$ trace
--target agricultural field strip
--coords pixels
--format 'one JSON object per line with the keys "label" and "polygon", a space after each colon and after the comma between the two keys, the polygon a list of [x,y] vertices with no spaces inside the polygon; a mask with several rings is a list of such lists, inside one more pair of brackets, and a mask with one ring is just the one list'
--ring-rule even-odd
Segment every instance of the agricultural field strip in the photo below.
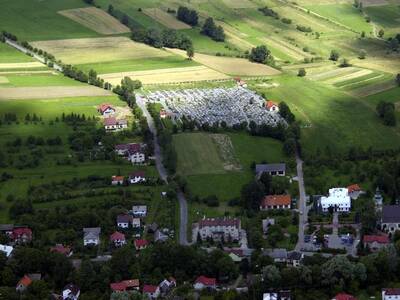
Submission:
{"label": "agricultural field strip", "polygon": [[384,77],[385,77],[385,74],[384,74],[371,73],[364,76],[358,77],[354,79],[343,81],[339,82],[341,83],[334,84],[334,86],[344,89],[348,89],[355,85],[357,86],[362,85],[363,85],[370,82],[371,81],[375,81]]}
{"label": "agricultural field strip", "polygon": [[362,1],[363,7],[369,7],[380,6],[384,6],[390,4],[385,0],[364,0]]}
{"label": "agricultural field strip", "polygon": [[25,63],[0,63],[0,70],[3,69],[15,69],[30,68],[34,68],[41,67],[45,66],[42,63],[38,62],[27,62]]}
{"label": "agricultural field strip", "polygon": [[95,7],[87,7],[85,8],[81,8],[58,11],[58,13],[98,33],[107,35],[114,34],[128,33],[130,30],[128,27],[120,23],[120,21],[116,19],[102,10]]}
{"label": "agricultural field strip", "polygon": [[16,70],[12,71],[0,71],[0,75],[19,75],[21,74],[26,75],[43,74],[52,74],[56,75],[57,73],[57,72],[49,70],[37,71],[31,70],[33,71],[25,71]]}
{"label": "agricultural field strip", "polygon": [[92,86],[54,86],[52,87],[24,87],[0,88],[0,100],[11,100],[22,99],[26,100],[31,99],[42,99],[70,97],[95,96],[109,96],[113,94],[109,91]]}
{"label": "agricultural field strip", "polygon": [[270,38],[258,38],[261,42],[265,43],[268,47],[270,45],[275,48],[276,48],[296,60],[302,60],[306,57],[310,57],[310,54],[302,52],[300,49],[293,49],[294,46],[293,46],[289,44],[291,47],[288,46],[288,43],[282,42],[272,38],[273,37],[268,37]]}
{"label": "agricultural field strip", "polygon": [[249,8],[253,8],[257,7],[257,5],[248,0],[222,0],[224,4],[230,8],[234,9]]}
{"label": "agricultural field strip", "polygon": [[9,81],[7,77],[1,76],[0,77],[0,84],[9,83]]}
{"label": "agricultural field strip", "polygon": [[168,28],[177,30],[186,29],[192,29],[190,28],[192,27],[185,23],[178,20],[175,16],[168,13],[164,11],[159,8],[145,8],[147,9],[143,9],[144,15],[145,14],[163,25]]}
{"label": "agricultural field strip", "polygon": [[308,76],[309,79],[320,81],[329,80],[327,79],[335,78],[339,76],[341,76],[354,73],[359,71],[360,70],[359,68],[349,67],[347,68],[337,68],[333,70],[325,71]]}
{"label": "agricultural field strip", "polygon": [[350,80],[357,78],[373,73],[373,71],[372,70],[364,69],[365,70],[360,70],[356,72],[349,74],[341,76],[324,81],[325,83],[332,84],[338,83]]}
{"label": "agricultural field strip", "polygon": [[381,82],[376,84],[368,85],[364,87],[358,88],[360,89],[355,89],[350,92],[351,95],[355,97],[366,97],[372,95],[377,94],[396,87],[396,83],[392,80],[388,80],[388,81]]}

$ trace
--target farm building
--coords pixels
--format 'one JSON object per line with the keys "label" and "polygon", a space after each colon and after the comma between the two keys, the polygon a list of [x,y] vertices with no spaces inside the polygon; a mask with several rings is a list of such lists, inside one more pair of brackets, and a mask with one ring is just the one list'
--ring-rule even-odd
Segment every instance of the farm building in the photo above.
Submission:
{"label": "farm building", "polygon": [[257,164],[255,169],[257,178],[260,178],[263,173],[267,173],[272,176],[285,176],[286,172],[286,164],[282,163],[278,163],[274,164]]}
{"label": "farm building", "polygon": [[279,112],[279,105],[273,101],[269,100],[265,102],[265,109],[266,107],[267,111],[272,112]]}

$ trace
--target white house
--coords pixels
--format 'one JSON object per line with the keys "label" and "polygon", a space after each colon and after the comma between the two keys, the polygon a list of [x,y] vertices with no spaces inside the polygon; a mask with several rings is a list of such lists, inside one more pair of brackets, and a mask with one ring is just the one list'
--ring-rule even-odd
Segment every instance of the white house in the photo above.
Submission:
{"label": "white house", "polygon": [[125,156],[128,160],[134,164],[139,164],[144,163],[146,159],[145,152],[144,153],[145,146],[144,144],[136,143],[129,143],[127,144],[120,144],[115,146],[115,150],[117,154],[121,156]]}
{"label": "white house", "polygon": [[241,223],[239,219],[235,218],[231,219],[232,218],[206,218],[208,219],[203,219],[199,222],[198,227],[198,232],[202,240],[206,240],[207,238],[211,238],[214,240],[221,240],[222,238],[226,241],[230,239],[233,240],[239,240],[240,238],[241,227]]}
{"label": "white house", "polygon": [[132,212],[134,216],[139,217],[146,217],[147,213],[147,206],[143,205],[138,205],[140,206],[132,206]]}
{"label": "white house", "polygon": [[125,228],[123,229],[129,228],[129,224],[133,222],[132,221],[133,217],[131,215],[125,214],[121,214],[117,216],[117,226],[120,228]]}
{"label": "white house", "polygon": [[101,104],[98,108],[98,112],[100,113],[104,116],[108,116],[114,114],[116,110],[109,104]]}
{"label": "white house", "polygon": [[101,229],[100,227],[96,227],[94,228],[83,228],[84,236],[83,238],[84,246],[91,245],[98,245],[100,242],[100,235]]}
{"label": "white house", "polygon": [[382,290],[382,300],[400,300],[400,288],[385,288],[383,289]]}
{"label": "white house", "polygon": [[194,284],[194,289],[196,290],[200,290],[207,289],[212,290],[216,289],[216,280],[215,278],[211,278],[204,276],[199,276],[196,280]]}
{"label": "white house", "polygon": [[351,199],[348,193],[348,189],[346,188],[331,188],[333,189],[329,189],[329,196],[327,197],[323,196],[320,200],[320,204],[323,212],[328,212],[330,207],[332,207],[335,211],[342,212],[349,212],[351,208]]}
{"label": "white house", "polygon": [[110,131],[115,131],[128,128],[128,124],[126,120],[122,119],[118,120],[114,117],[108,117],[104,119],[104,126],[105,130]]}
{"label": "white house", "polygon": [[132,218],[132,227],[135,228],[140,228],[141,224],[140,218]]}
{"label": "white house", "polygon": [[278,104],[273,101],[269,100],[265,102],[265,108],[270,112],[279,112],[279,108]]}
{"label": "white house", "polygon": [[143,171],[138,171],[131,173],[129,176],[129,183],[131,184],[135,184],[143,182],[146,182],[145,172]]}
{"label": "white house", "polygon": [[4,253],[5,253],[6,257],[10,257],[12,253],[14,248],[11,246],[0,244],[0,251]]}
{"label": "white house", "polygon": [[72,284],[67,284],[69,285],[65,286],[62,292],[62,299],[65,300],[78,300],[78,299],[80,295],[80,290],[76,285]]}

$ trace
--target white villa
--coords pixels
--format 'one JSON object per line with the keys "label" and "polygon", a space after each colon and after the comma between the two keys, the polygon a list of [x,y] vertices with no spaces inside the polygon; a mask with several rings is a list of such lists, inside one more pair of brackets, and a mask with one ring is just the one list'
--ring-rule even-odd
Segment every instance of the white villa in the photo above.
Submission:
{"label": "white villa", "polygon": [[320,204],[323,212],[328,212],[330,207],[332,207],[335,211],[342,212],[349,212],[351,208],[351,199],[349,195],[348,190],[347,188],[331,188],[333,189],[329,189],[329,196],[327,197],[323,196],[320,200]]}

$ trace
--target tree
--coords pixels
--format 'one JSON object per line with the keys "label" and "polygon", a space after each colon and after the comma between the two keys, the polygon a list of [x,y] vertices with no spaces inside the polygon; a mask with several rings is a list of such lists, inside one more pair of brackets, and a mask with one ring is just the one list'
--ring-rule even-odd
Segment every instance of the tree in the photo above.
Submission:
{"label": "tree", "polygon": [[217,26],[214,21],[213,18],[209,17],[210,18],[207,18],[202,28],[202,29],[201,33],[210,37],[214,40],[217,41],[224,41],[225,39],[225,34],[223,29],[222,26]]}
{"label": "tree", "polygon": [[381,38],[383,38],[384,34],[384,30],[382,29],[380,29],[378,33],[378,36]]}
{"label": "tree", "polygon": [[112,15],[114,11],[114,9],[113,5],[109,4],[108,9],[107,10],[110,15]]}
{"label": "tree", "polygon": [[322,279],[322,284],[328,286],[332,286],[337,285],[343,289],[346,282],[350,282],[355,277],[353,264],[344,256],[335,256],[322,265],[322,273],[321,271]]}
{"label": "tree", "polygon": [[306,72],[305,68],[300,68],[298,71],[298,76],[301,77],[302,77],[306,76]]}
{"label": "tree", "polygon": [[192,47],[188,47],[186,51],[187,56],[189,60],[193,60],[192,59],[194,56],[194,48]]}
{"label": "tree", "polygon": [[336,50],[331,50],[330,56],[329,59],[333,61],[337,61],[339,59],[340,55],[338,51]]}
{"label": "tree", "polygon": [[260,183],[256,181],[253,181],[248,184],[242,187],[241,196],[242,206],[250,210],[256,210],[259,208],[260,202],[264,195],[264,189],[261,183]]}
{"label": "tree", "polygon": [[351,65],[348,59],[344,58],[341,60],[341,62],[339,66],[342,67],[342,68],[351,66]]}
{"label": "tree", "polygon": [[398,86],[400,86],[400,74],[399,72],[396,76],[396,79],[395,80]]}
{"label": "tree", "polygon": [[288,156],[293,156],[295,154],[296,150],[296,142],[294,138],[290,138],[284,141],[283,149],[284,153]]}
{"label": "tree", "polygon": [[280,286],[282,277],[281,276],[279,269],[276,266],[272,265],[267,265],[263,270],[263,277],[264,281],[268,287],[276,287]]}
{"label": "tree", "polygon": [[291,111],[288,105],[284,102],[280,102],[279,105],[279,114],[290,124],[294,122],[295,121],[295,117],[293,113]]}
{"label": "tree", "polygon": [[271,189],[272,177],[269,173],[265,172],[263,172],[260,177],[259,181],[263,184],[264,188],[264,192],[267,194],[270,194]]}
{"label": "tree", "polygon": [[377,105],[376,109],[378,116],[382,119],[384,124],[388,126],[395,126],[396,124],[396,120],[395,107],[393,103],[382,101],[380,101]]}
{"label": "tree", "polygon": [[365,59],[366,58],[366,54],[367,54],[365,50],[363,49],[362,48],[359,52],[358,57],[360,59]]}
{"label": "tree", "polygon": [[249,56],[250,61],[260,63],[266,63],[268,59],[271,54],[270,50],[264,45],[262,45],[251,49],[251,52]]}
{"label": "tree", "polygon": [[366,33],[364,32],[366,31],[362,31],[360,36],[362,37],[360,38],[365,38]]}

